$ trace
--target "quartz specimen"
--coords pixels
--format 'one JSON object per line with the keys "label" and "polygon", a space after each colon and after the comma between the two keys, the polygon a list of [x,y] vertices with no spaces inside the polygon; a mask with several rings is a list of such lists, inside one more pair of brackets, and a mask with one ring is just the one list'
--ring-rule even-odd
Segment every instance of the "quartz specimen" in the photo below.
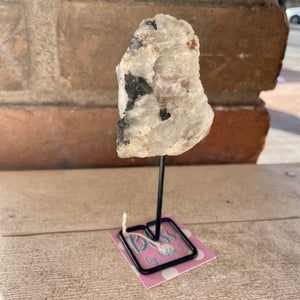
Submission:
{"label": "quartz specimen", "polygon": [[117,148],[118,156],[122,158],[131,157],[149,157],[161,155],[178,155],[190,149],[208,134],[214,115],[205,95],[199,76],[199,41],[190,24],[183,20],[178,20],[170,15],[158,14],[153,18],[143,20],[131,40],[128,48],[116,70],[119,84],[119,96],[118,103],[120,119],[117,125]]}

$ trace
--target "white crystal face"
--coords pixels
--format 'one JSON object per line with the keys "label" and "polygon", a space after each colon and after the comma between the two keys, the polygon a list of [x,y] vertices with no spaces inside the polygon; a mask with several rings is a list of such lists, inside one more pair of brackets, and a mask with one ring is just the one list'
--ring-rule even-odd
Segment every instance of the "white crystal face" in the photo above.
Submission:
{"label": "white crystal face", "polygon": [[149,157],[161,155],[178,155],[190,149],[208,134],[212,123],[214,114],[208,102],[199,77],[199,41],[190,24],[183,20],[179,20],[169,15],[158,14],[153,18],[143,20],[134,34],[129,46],[120,63],[116,68],[119,86],[119,93],[118,106],[121,120],[117,123],[117,148],[118,156],[122,158],[135,157]]}

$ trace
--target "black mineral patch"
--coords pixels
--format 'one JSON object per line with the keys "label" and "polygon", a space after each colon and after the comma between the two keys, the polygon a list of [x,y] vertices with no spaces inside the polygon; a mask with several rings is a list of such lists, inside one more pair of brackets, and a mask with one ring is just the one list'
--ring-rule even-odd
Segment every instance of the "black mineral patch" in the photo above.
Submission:
{"label": "black mineral patch", "polygon": [[147,21],[146,20],[145,24],[151,26],[156,30],[157,30],[157,25],[155,20],[153,21],[149,21],[151,20]]}
{"label": "black mineral patch", "polygon": [[167,111],[166,107],[165,109],[160,109],[160,117],[162,121],[169,119],[171,116],[171,114]]}
{"label": "black mineral patch", "polygon": [[133,36],[131,40],[129,45],[129,49],[134,49],[138,50],[139,48],[143,47],[143,41],[140,39],[134,36]]}
{"label": "black mineral patch", "polygon": [[124,132],[125,128],[128,128],[129,126],[130,125],[126,122],[125,117],[121,119],[117,122],[117,143],[118,145],[123,142],[124,138]]}
{"label": "black mineral patch", "polygon": [[143,77],[134,76],[129,73],[130,74],[125,74],[125,89],[127,93],[129,99],[127,103],[126,109],[127,111],[132,109],[134,105],[135,101],[140,95],[142,96],[146,94],[151,94],[153,91],[151,87]]}

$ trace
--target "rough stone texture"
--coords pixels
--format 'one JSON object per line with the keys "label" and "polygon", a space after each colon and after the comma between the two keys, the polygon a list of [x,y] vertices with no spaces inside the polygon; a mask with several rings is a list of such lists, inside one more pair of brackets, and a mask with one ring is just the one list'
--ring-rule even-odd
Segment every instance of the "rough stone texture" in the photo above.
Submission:
{"label": "rough stone texture", "polygon": [[27,38],[26,25],[24,13],[24,8],[21,4],[13,3],[0,3],[0,90],[8,91],[13,90],[17,91],[27,89],[28,87],[29,68],[30,64]]}
{"label": "rough stone texture", "polygon": [[191,26],[183,20],[179,20],[169,15],[159,14],[152,18],[143,20],[134,34],[128,48],[116,69],[119,85],[119,94],[118,103],[120,119],[117,124],[117,155],[122,158],[135,157],[150,157],[162,155],[179,155],[190,149],[208,134],[213,118],[213,112],[207,101],[199,76],[199,41]]}
{"label": "rough stone texture", "polygon": [[[89,90],[106,89],[117,89],[117,84],[113,68],[119,63],[124,51],[127,47],[134,31],[142,19],[152,17],[158,13],[166,13],[185,20],[191,24],[200,40],[201,47],[200,51],[201,79],[206,92],[246,92],[251,90],[256,92],[273,88],[281,66],[281,60],[284,54],[288,30],[288,26],[285,20],[284,10],[268,1],[268,5],[249,5],[249,3],[234,5],[229,2],[216,7],[206,3],[187,2],[173,5],[168,2],[164,4],[160,2],[148,2],[138,1],[130,6],[128,1],[116,2],[103,1],[99,2],[71,2],[63,1],[60,8],[58,21],[59,55],[61,67],[61,74],[66,88]],[[252,99],[253,103],[257,102],[257,97]]]}
{"label": "rough stone texture", "polygon": [[[0,143],[0,169],[30,169],[88,167],[104,167],[142,165],[154,165],[158,163],[157,158],[137,159],[139,158],[118,159],[115,149],[116,130],[115,125],[119,118],[117,108],[81,108],[42,106],[13,106],[7,107],[1,106],[0,111],[0,141],[6,141]],[[264,107],[229,108],[215,107],[215,116],[210,135],[192,149],[180,156],[174,157],[167,157],[167,163],[172,164],[226,163],[255,163],[264,145],[264,141],[269,127],[269,116]]]}

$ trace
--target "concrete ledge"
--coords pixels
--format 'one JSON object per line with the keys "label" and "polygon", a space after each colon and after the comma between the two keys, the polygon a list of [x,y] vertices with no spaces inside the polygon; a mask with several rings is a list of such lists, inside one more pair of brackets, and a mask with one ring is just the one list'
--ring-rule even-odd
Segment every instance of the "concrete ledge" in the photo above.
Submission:
{"label": "concrete ledge", "polygon": [[[218,257],[214,260],[152,289],[146,290],[109,237],[109,232],[121,227],[121,218],[124,211],[128,213],[128,227],[154,219],[158,168],[137,168],[78,170],[0,172],[0,259],[1,297],[6,300],[35,299],[158,299],[195,299],[199,300],[216,299],[299,299],[300,207],[300,164],[278,165],[248,165],[167,167],[163,205],[163,215],[173,214]],[[287,176],[286,173],[295,173],[294,177]]]}
{"label": "concrete ledge", "polygon": [[[1,106],[0,111],[0,169],[33,169],[107,167],[153,165],[157,164],[157,158],[140,159],[136,158],[126,159],[119,159],[116,154],[116,123],[119,118],[117,108],[89,108],[54,106]],[[214,107],[215,119],[210,133],[208,137],[192,149],[180,156],[167,158],[167,164],[186,164],[231,163],[255,163],[264,145],[265,137],[269,127],[269,114],[262,105],[255,107]]]}

